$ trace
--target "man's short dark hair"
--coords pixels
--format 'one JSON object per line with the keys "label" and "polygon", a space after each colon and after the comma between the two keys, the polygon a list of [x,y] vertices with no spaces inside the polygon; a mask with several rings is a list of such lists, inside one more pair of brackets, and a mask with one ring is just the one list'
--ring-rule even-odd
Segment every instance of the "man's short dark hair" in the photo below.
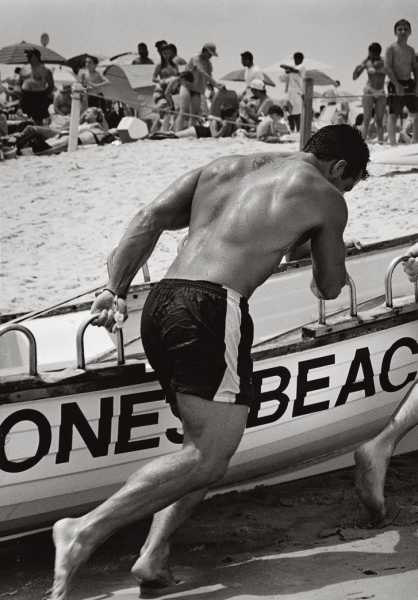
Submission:
{"label": "man's short dark hair", "polygon": [[376,42],[372,43],[371,43],[368,48],[369,52],[375,53],[380,55],[382,48],[380,44]]}
{"label": "man's short dark hair", "polygon": [[267,113],[268,115],[275,114],[280,115],[278,116],[283,117],[284,113],[281,107],[277,105],[273,105],[268,109]]}
{"label": "man's short dark hair", "polygon": [[355,128],[346,124],[330,125],[322,128],[310,138],[303,149],[304,152],[312,153],[317,159],[326,161],[335,160],[344,160],[348,163],[343,174],[344,178],[351,177],[356,178],[360,176],[363,179],[367,177],[367,164],[369,160],[369,150],[360,132]]}
{"label": "man's short dark hair", "polygon": [[410,32],[412,32],[412,28],[410,23],[408,20],[404,19],[399,19],[394,25],[394,32],[396,33],[397,26],[404,25],[408,27]]}
{"label": "man's short dark hair", "polygon": [[157,49],[158,50],[163,47],[167,45],[167,41],[165,40],[160,40],[155,43],[155,46]]}
{"label": "man's short dark hair", "polygon": [[241,57],[246,58],[253,60],[253,54],[249,51],[245,51],[241,53]]}

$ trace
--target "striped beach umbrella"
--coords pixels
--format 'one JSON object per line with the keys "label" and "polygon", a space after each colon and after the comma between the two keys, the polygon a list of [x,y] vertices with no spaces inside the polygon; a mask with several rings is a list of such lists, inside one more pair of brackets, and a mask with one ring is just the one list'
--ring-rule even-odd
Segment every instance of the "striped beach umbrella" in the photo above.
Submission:
{"label": "striped beach umbrella", "polygon": [[27,56],[24,51],[33,48],[38,49],[41,55],[41,60],[46,63],[61,64],[66,64],[66,59],[61,55],[47,47],[22,41],[22,42],[0,48],[0,64],[10,64],[14,65],[27,63]]}

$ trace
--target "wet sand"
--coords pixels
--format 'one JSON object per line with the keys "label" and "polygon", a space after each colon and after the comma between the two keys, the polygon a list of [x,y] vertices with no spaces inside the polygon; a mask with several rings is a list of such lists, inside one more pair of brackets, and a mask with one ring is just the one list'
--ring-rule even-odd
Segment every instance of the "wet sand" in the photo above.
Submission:
{"label": "wet sand", "polygon": [[[174,537],[172,552],[172,565],[175,576],[183,581],[168,593],[156,597],[177,600],[183,599],[198,600],[366,600],[416,600],[418,587],[418,452],[392,459],[386,487],[389,510],[388,522],[381,528],[368,528],[366,516],[354,493],[352,468],[295,482],[214,496],[205,501]],[[144,540],[149,523],[140,523],[118,533],[96,552],[76,576],[70,600],[133,600],[138,598],[138,588],[129,571]],[[1,578],[0,583],[0,599],[40,600],[52,582],[53,550],[49,532],[35,537],[12,542],[0,547]]]}

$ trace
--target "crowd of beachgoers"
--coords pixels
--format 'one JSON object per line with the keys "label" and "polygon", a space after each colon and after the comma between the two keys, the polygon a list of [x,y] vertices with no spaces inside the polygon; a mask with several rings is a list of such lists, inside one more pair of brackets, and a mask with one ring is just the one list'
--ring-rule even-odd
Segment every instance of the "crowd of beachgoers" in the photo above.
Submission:
{"label": "crowd of beachgoers", "polygon": [[[407,43],[411,32],[411,24],[402,18],[394,26],[395,40],[383,53],[379,42],[371,42],[366,58],[353,70],[354,81],[365,72],[367,79],[361,98],[339,90],[341,83],[320,72],[309,70],[309,59],[300,51],[295,52],[287,64],[278,64],[278,79],[284,87],[284,95],[279,99],[271,97],[269,88],[275,85],[267,69],[263,70],[255,63],[253,51],[245,50],[240,55],[241,69],[219,79],[214,77],[212,59],[218,55],[216,44],[211,42],[203,43],[200,51],[188,60],[179,56],[175,44],[160,40],[155,43],[158,60],[151,60],[147,44],[138,42],[136,55],[122,62],[138,66],[153,65],[152,81],[153,91],[145,111],[131,103],[112,98],[103,93],[108,78],[97,57],[86,54],[69,61],[81,90],[81,109],[76,143],[84,145],[118,142],[120,138],[118,126],[124,116],[139,117],[144,123],[143,137],[153,139],[248,137],[270,143],[284,142],[297,136],[301,126],[305,79],[312,78],[314,84],[328,84],[315,101],[311,128],[312,132],[328,124],[349,123],[360,129],[365,139],[394,144],[418,141],[418,100],[416,88],[418,70],[415,50]],[[67,83],[58,88],[54,81],[53,73],[42,58],[42,48],[28,45],[24,51],[28,65],[16,67],[13,75],[2,82],[0,89],[0,158],[13,158],[21,154],[55,154],[68,148],[73,85]],[[227,88],[227,79],[244,82],[240,93]]]}

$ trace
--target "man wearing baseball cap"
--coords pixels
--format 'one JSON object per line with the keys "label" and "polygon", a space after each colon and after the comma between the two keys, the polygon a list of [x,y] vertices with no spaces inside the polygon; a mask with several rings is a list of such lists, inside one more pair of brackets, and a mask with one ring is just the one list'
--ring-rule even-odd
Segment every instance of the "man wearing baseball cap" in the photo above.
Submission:
{"label": "man wearing baseball cap", "polygon": [[250,131],[255,129],[261,118],[267,115],[269,109],[274,103],[272,99],[267,96],[265,84],[262,79],[253,79],[250,83],[240,102],[239,109],[239,119],[241,126]]}
{"label": "man wearing baseball cap", "polygon": [[191,125],[197,124],[199,120],[194,117],[202,114],[202,101],[207,88],[211,89],[216,88],[221,90],[224,86],[213,79],[212,75],[213,69],[211,58],[218,55],[215,43],[208,42],[203,45],[200,53],[192,57],[187,66],[186,70],[191,72],[193,76],[193,81],[189,89],[181,85],[179,96],[179,113],[176,122],[176,132],[187,127],[189,118],[187,115],[192,113]]}

